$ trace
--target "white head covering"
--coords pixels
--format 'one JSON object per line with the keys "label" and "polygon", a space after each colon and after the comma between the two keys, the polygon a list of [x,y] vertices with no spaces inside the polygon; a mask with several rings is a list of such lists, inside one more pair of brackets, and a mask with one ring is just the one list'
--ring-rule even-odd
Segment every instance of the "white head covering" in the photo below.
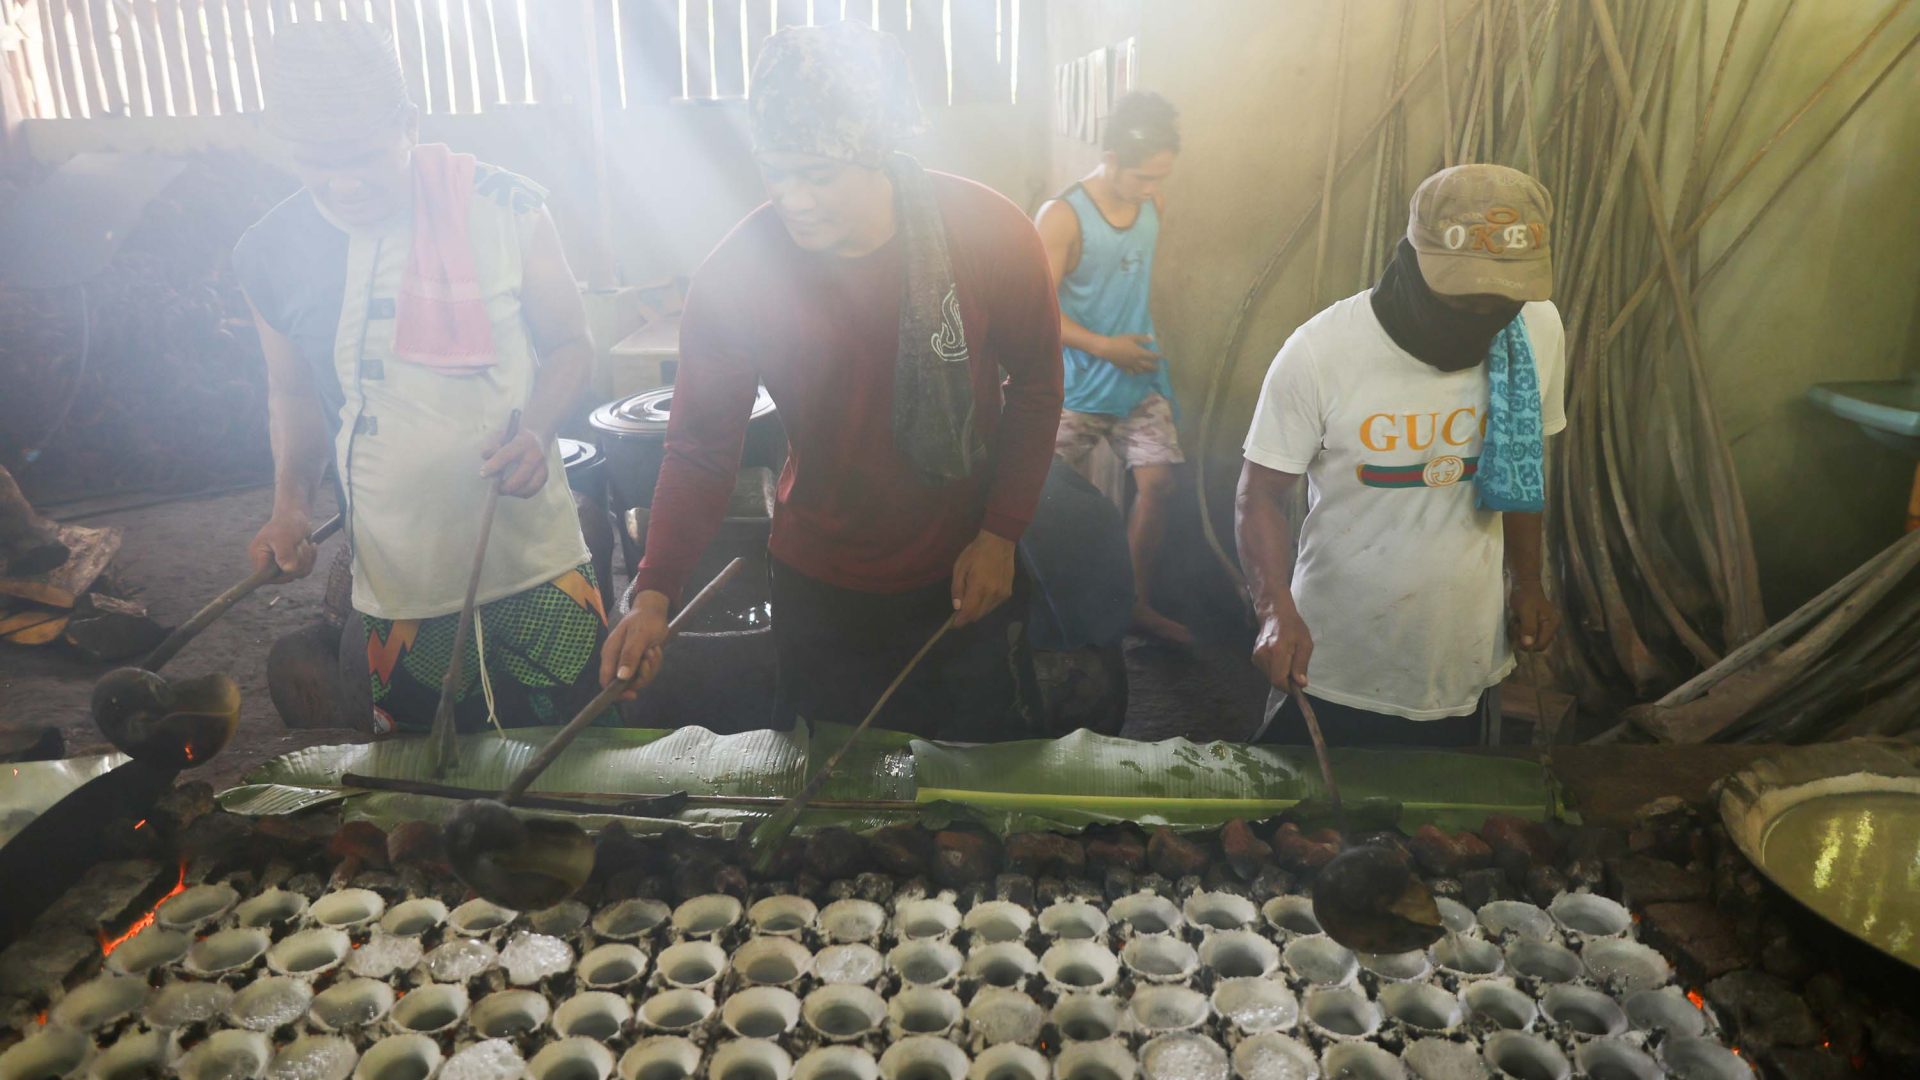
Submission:
{"label": "white head covering", "polygon": [[267,129],[282,138],[305,142],[329,142],[349,139],[405,122],[412,108],[393,38],[388,28],[363,20],[331,20],[299,23],[281,28],[274,36],[262,67]]}

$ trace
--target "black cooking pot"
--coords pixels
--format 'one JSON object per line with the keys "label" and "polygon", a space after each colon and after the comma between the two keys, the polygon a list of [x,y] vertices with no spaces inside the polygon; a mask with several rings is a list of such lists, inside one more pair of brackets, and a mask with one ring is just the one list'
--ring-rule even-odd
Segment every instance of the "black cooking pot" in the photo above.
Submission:
{"label": "black cooking pot", "polygon": [[[612,510],[618,515],[633,507],[650,507],[664,449],[674,387],[668,384],[596,408],[588,419],[596,433],[604,460]],[[786,437],[770,395],[762,386],[757,393],[747,432],[741,466],[767,468],[778,474],[784,465],[787,451]]]}

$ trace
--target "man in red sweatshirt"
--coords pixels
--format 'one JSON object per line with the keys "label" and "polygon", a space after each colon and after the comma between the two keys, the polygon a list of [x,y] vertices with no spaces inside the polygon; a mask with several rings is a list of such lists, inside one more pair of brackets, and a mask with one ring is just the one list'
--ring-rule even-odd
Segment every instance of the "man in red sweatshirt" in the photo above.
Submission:
{"label": "man in red sweatshirt", "polygon": [[757,385],[764,382],[778,406],[790,443],[769,544],[779,684],[773,722],[858,722],[903,666],[950,616],[955,625],[901,687],[877,723],[926,735],[983,740],[1028,734],[1038,706],[1025,630],[1025,583],[1014,554],[1049,467],[1063,398],[1058,310],[1042,242],[1020,208],[982,185],[925,170],[896,148],[922,124],[903,50],[891,36],[848,22],[782,31],[771,40],[753,74],[750,108],[755,152],[770,199],[737,226],[696,273],[683,318],[674,407],[632,607],[603,650],[602,683],[658,671],[670,608],[725,514]]}

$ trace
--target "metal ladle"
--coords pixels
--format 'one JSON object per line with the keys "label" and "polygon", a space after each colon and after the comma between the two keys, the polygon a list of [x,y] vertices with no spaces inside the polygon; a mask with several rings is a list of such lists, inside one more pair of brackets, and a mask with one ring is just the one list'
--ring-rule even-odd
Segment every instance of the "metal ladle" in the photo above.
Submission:
{"label": "metal ladle", "polygon": [[[595,845],[592,837],[573,821],[554,818],[520,818],[510,808],[573,740],[640,680],[639,669],[630,678],[609,684],[538,751],[494,799],[475,799],[459,805],[448,818],[445,829],[449,860],[456,874],[481,897],[512,910],[540,910],[565,900],[586,883],[594,867]],[[736,557],[668,623],[669,640],[744,568],[745,561]],[[664,808],[681,801],[670,795],[659,800]]]}
{"label": "metal ladle", "polygon": [[[1320,869],[1311,891],[1315,918],[1334,941],[1358,953],[1393,954],[1427,946],[1440,937],[1444,930],[1435,899],[1417,874],[1395,855],[1381,848],[1366,846],[1345,849]],[[1344,837],[1350,832],[1322,729],[1304,690],[1294,692],[1310,735],[1330,801]]]}
{"label": "metal ladle", "polygon": [[[237,728],[242,699],[235,680],[221,672],[173,682],[156,672],[205,629],[257,589],[275,580],[282,572],[271,557],[264,566],[227,589],[175,629],[136,666],[116,668],[97,681],[89,706],[97,727],[112,744],[135,759],[176,769],[203,765],[227,745]],[[310,533],[308,543],[318,546],[340,530],[343,520],[337,514]]]}

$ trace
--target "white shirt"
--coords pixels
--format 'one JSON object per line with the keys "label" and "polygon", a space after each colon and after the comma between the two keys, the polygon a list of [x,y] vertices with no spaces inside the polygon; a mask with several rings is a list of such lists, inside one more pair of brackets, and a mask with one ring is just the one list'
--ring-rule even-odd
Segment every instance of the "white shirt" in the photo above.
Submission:
{"label": "white shirt", "polygon": [[[1396,346],[1373,312],[1368,290],[1330,306],[1293,332],[1269,368],[1244,447],[1246,460],[1271,469],[1308,477],[1308,512],[1300,534],[1291,593],[1315,644],[1308,671],[1310,693],[1338,704],[1420,720],[1470,714],[1484,690],[1506,678],[1514,663],[1505,632],[1502,515],[1476,509],[1472,472],[1480,452],[1490,393],[1485,365],[1447,374]],[[1564,429],[1565,340],[1559,311],[1546,301],[1522,308],[1542,389],[1543,433],[1551,435]]]}
{"label": "white shirt", "polygon": [[[354,558],[353,607],[364,614],[390,619],[423,619],[457,612],[462,606],[490,478],[481,478],[482,448],[530,398],[539,367],[520,302],[525,216],[477,191],[470,211],[476,271],[493,327],[497,364],[477,374],[449,375],[393,357],[395,301],[412,243],[410,218],[350,231],[345,291],[335,348],[335,364],[346,400],[335,450],[346,492]],[[544,583],[589,560],[556,442],[548,442],[548,481],[533,498],[500,498],[476,598],[482,605]]]}

